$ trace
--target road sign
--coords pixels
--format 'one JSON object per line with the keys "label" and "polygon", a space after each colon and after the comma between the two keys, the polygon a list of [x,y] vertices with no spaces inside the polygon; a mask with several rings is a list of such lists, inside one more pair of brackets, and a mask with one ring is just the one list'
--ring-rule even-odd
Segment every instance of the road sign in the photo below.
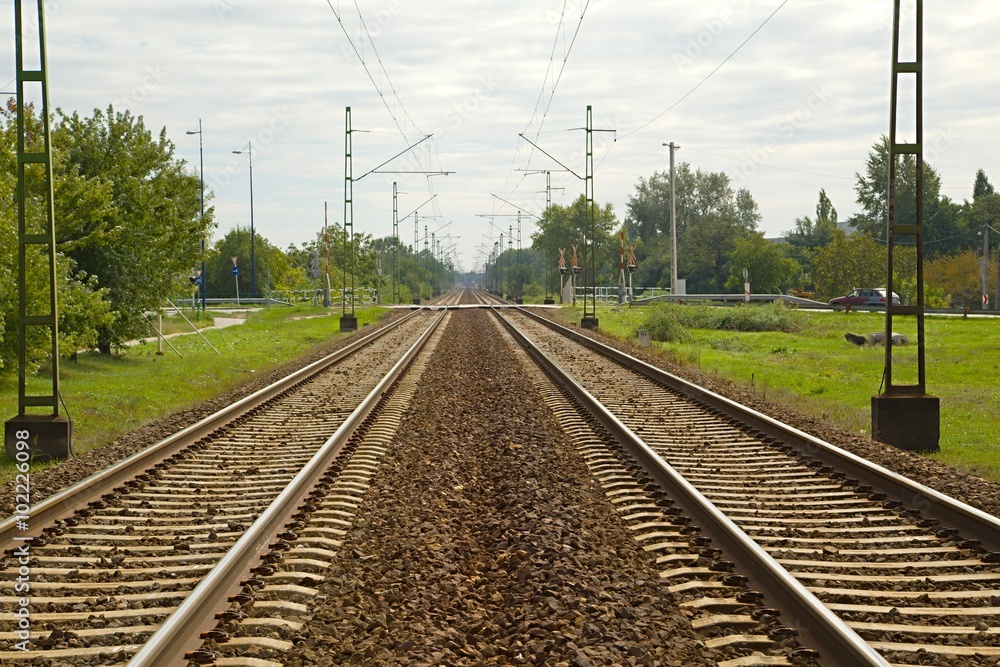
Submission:
{"label": "road sign", "polygon": [[238,266],[236,266],[234,265],[232,269],[232,273],[234,276],[238,276],[239,272]]}
{"label": "road sign", "polygon": [[982,303],[983,307],[987,306],[989,303],[989,297],[987,294],[983,294],[982,297]]}

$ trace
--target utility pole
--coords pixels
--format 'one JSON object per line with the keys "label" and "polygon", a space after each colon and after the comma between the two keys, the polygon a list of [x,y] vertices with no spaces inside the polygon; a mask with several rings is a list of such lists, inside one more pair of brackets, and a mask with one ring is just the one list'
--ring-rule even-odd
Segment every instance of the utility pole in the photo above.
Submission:
{"label": "utility pole", "polygon": [[523,276],[521,270],[521,212],[519,211],[517,215],[517,220],[518,224],[517,231],[517,271],[516,276],[517,284],[515,290],[515,302],[521,304],[523,303],[523,296],[522,292],[523,288]]}
{"label": "utility pole", "polygon": [[678,290],[677,240],[676,225],[676,203],[675,162],[675,153],[680,147],[672,142],[663,145],[669,146],[670,152],[670,218],[671,240],[671,295],[683,294],[686,290]]}
{"label": "utility pole", "polygon": [[[514,294],[514,284],[515,280],[514,273],[514,266],[512,261],[511,269],[508,273],[508,299],[512,299],[516,302],[516,298]],[[508,231],[508,256],[509,258],[513,256],[513,225],[511,224]]]}
{"label": "utility pole", "polygon": [[324,274],[323,297],[323,306],[327,308],[331,307],[329,268],[329,253],[328,230],[328,203],[324,200],[324,223],[323,232],[325,261]]}
{"label": "utility pole", "polygon": [[[554,160],[570,173],[584,181],[585,187],[586,210],[587,220],[584,225],[583,252],[583,262],[587,265],[587,251],[589,242],[590,254],[589,269],[574,266],[574,276],[579,275],[579,270],[584,270],[584,307],[580,327],[597,330],[599,322],[596,313],[596,255],[593,147],[593,132],[616,132],[612,129],[594,129],[592,121],[592,105],[586,105],[586,127],[576,129],[585,129],[586,145],[585,173],[583,177],[567,167],[521,133],[520,136],[548,157]],[[587,295],[588,288],[591,299],[588,304]]]}
{"label": "utility pole", "polygon": [[[585,175],[584,179],[588,220],[588,228],[584,235],[584,280],[585,286],[583,315],[581,321],[581,327],[596,330],[598,326],[598,319],[596,315],[596,259],[594,178],[592,105],[586,105],[586,146]],[[591,304],[588,308],[587,291],[588,284],[591,291]],[[590,247],[590,261],[588,267],[586,254],[588,243]]]}
{"label": "utility pole", "polygon": [[625,229],[623,228],[620,233],[620,249],[619,294],[619,304],[623,303],[625,299]]}
{"label": "utility pole", "polygon": [[982,283],[982,292],[983,298],[982,309],[987,311],[989,304],[988,305],[989,282],[989,231],[990,229],[988,220],[984,223],[982,232],[983,242],[982,265],[981,275]]}
{"label": "utility pole", "polygon": [[414,237],[413,252],[417,265],[417,286],[416,293],[413,298],[413,304],[418,306],[421,302],[421,296],[422,288],[421,284],[422,276],[422,266],[420,261],[419,248],[419,216],[418,211],[414,211]]}

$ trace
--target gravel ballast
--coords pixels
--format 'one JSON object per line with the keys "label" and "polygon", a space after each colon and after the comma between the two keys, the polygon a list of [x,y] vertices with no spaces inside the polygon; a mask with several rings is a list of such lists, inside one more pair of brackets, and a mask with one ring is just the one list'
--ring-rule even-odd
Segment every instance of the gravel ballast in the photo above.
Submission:
{"label": "gravel ballast", "polygon": [[716,661],[674,606],[676,602],[659,581],[652,560],[634,541],[570,445],[530,382],[504,354],[504,342],[485,312],[469,311],[452,318],[392,449],[388,453],[353,527],[321,590],[327,601],[312,614],[305,638],[286,659],[289,665],[328,664],[429,665],[450,664],[645,665],[711,665]]}

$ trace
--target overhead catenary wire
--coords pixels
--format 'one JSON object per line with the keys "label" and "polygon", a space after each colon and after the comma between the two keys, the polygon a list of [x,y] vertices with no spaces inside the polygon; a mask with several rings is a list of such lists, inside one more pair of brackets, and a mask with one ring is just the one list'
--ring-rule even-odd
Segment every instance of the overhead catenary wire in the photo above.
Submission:
{"label": "overhead catenary wire", "polygon": [[[369,67],[363,54],[349,33],[340,13],[331,0],[327,0],[328,5],[336,18],[347,40],[393,121],[399,133],[407,144],[407,148],[392,159],[407,153],[411,154],[417,166],[423,168],[420,155],[413,149],[431,135],[423,132],[408,112],[393,84],[386,68],[379,54],[357,1],[353,0],[354,6],[358,13],[358,17],[378,64],[380,77],[384,77],[393,98],[393,103],[401,109],[405,122],[410,124],[423,139],[410,146],[410,138],[400,121],[397,113],[390,105],[382,88]],[[440,213],[430,174],[436,161],[439,168],[437,172],[444,174],[440,161],[433,149],[433,142],[430,142],[427,156],[429,169],[419,172],[415,171],[412,173],[423,173],[428,175],[427,181],[428,191],[432,198],[432,206],[436,213]]]}
{"label": "overhead catenary wire", "polygon": [[717,66],[708,74],[669,107],[665,110],[647,122],[637,128],[622,135],[621,138],[623,139],[644,129],[658,120],[671,111],[679,105],[696,91],[734,57],[755,35],[762,30],[781,9],[787,4],[788,0],[783,0],[779,6],[742,42]]}
{"label": "overhead catenary wire", "polygon": [[[349,44],[358,58],[380,98],[404,139],[408,136],[401,126],[394,110],[390,107],[380,86],[373,75],[365,59],[349,33],[340,14],[334,6],[331,0],[327,0],[328,5],[336,18]],[[379,65],[380,75],[384,75],[394,98],[402,110],[405,117],[419,133],[423,134],[409,115],[394,88],[375,47],[356,1],[353,3],[357,9],[362,26],[371,43]]]}
{"label": "overhead catenary wire", "polygon": [[729,156],[694,148],[689,145],[685,144],[684,149],[716,157],[755,165],[761,167],[778,170],[809,175],[840,180],[854,180],[852,177],[838,176],[809,171],[770,165],[763,162]]}
{"label": "overhead catenary wire", "polygon": [[[555,33],[549,59],[535,106],[522,134],[528,133],[542,105],[556,58],[556,51],[561,35],[564,40],[564,51],[560,68],[553,81],[539,121],[533,135],[536,139],[541,132],[556,94],[558,87],[583,24],[584,19],[590,4],[590,0],[583,1],[578,22],[568,45],[565,45],[565,32],[564,27],[568,0],[564,0],[563,6]],[[515,149],[514,156],[503,186],[500,191],[508,197],[512,196],[522,184],[527,176],[523,174],[516,184],[510,185],[517,169],[518,158],[521,148],[520,143]],[[531,157],[534,152],[533,148],[529,150],[525,165],[530,167]],[[496,201],[491,201],[494,210],[496,210]]]}

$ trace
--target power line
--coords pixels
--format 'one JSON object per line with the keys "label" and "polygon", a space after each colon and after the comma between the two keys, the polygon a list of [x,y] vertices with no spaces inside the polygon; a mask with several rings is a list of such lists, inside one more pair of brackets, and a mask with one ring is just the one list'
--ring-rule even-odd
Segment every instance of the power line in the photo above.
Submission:
{"label": "power line", "polygon": [[[549,98],[542,115],[542,119],[539,125],[539,133],[550,108],[557,88],[565,69],[570,54],[581,29],[583,20],[591,0],[587,0],[581,11],[581,15],[569,45],[564,54],[562,65],[554,82]],[[549,63],[536,106],[531,118],[523,132],[527,132],[533,118],[538,109],[538,102],[540,102],[545,90],[545,83],[548,79],[548,74],[551,68],[554,58],[556,46],[558,42],[559,30],[562,26],[563,18],[565,14],[566,2],[564,2],[563,12],[560,18],[560,25],[557,31],[552,50]]]}
{"label": "power line", "polygon": [[[348,42],[353,49],[380,98],[389,113],[401,135],[407,140],[406,133],[403,129],[394,111],[389,105],[385,95],[376,81],[363,56],[352,39],[340,15],[332,4],[332,0],[326,1],[337,20]],[[379,65],[380,73],[385,77],[394,98],[402,110],[405,117],[420,134],[424,134],[410,116],[406,110],[398,94],[395,90],[387,71],[374,45],[360,9],[355,0],[354,4],[358,12],[361,24],[372,45],[372,49],[375,53]]]}
{"label": "power line", "polygon": [[[541,132],[568,61],[582,26],[583,22],[591,0],[587,0],[581,9],[579,19],[569,44],[564,50],[562,64],[556,76],[534,135],[536,139]],[[560,36],[565,34],[564,25],[568,0],[564,0],[549,59],[536,103],[525,129],[521,134],[527,133],[539,111],[550,77]],[[520,145],[515,148],[515,153],[508,173],[501,191],[509,197],[515,193],[527,176],[525,174],[516,184],[510,187],[517,163]],[[525,166],[530,165],[531,157],[534,151],[530,150]]]}
{"label": "power line", "polygon": [[[394,110],[390,105],[358,47],[352,39],[340,15],[331,0],[327,0],[328,5],[336,18],[348,42],[356,55],[403,139],[409,144],[409,139]],[[394,101],[402,111],[406,121],[420,134],[429,138],[412,119],[393,85],[383,62],[378,52],[366,23],[356,0],[353,3],[357,11],[360,23],[376,57],[379,67],[380,75],[384,77],[392,94]],[[432,197],[432,206],[436,213],[440,213],[437,203],[432,181],[430,177],[431,168],[422,172],[428,175],[427,181],[428,191]],[[445,173],[440,167],[440,162],[433,150],[433,142],[431,142],[431,153],[428,157],[430,167],[436,161],[439,167],[438,173]],[[419,166],[422,166],[420,157],[414,149],[415,143],[398,155],[410,152]],[[424,139],[416,143],[422,143]]]}
{"label": "power line", "polygon": [[685,149],[720,158],[751,164],[761,167],[778,170],[841,180],[854,180],[853,178],[841,176],[837,176],[802,170],[771,165],[756,161],[733,157],[710,152],[693,148],[685,143]]}
{"label": "power line", "polygon": [[716,73],[746,45],[783,7],[787,4],[788,0],[784,0],[732,53],[731,53],[714,69],[672,105],[649,121],[636,129],[622,135],[622,139],[642,130],[661,118],[680,104],[691,95]]}

